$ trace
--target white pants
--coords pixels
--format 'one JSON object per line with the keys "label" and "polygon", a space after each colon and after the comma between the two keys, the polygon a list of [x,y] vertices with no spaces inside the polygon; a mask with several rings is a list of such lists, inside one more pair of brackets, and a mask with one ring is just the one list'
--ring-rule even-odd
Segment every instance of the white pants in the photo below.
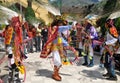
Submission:
{"label": "white pants", "polygon": [[114,45],[117,41],[117,39],[116,38],[112,38],[114,39],[108,40],[105,42],[107,46],[108,45]]}
{"label": "white pants", "polygon": [[58,67],[60,67],[62,64],[60,55],[58,51],[57,50],[52,52],[54,59],[53,57],[54,61],[54,65]]}
{"label": "white pants", "polygon": [[79,49],[83,49],[83,47],[82,42],[79,42]]}
{"label": "white pants", "polygon": [[10,46],[9,46],[5,49],[7,49],[8,57],[10,53],[11,55],[12,53],[12,58],[8,58],[8,67],[12,68],[11,67],[11,65],[15,63],[14,56],[12,51],[12,47]]}
{"label": "white pants", "polygon": [[94,54],[92,45],[90,43],[89,46],[89,54],[87,54],[93,57]]}
{"label": "white pants", "polygon": [[115,45],[115,43],[116,43],[118,39],[113,37],[110,33],[107,33],[107,41],[105,42],[107,46],[108,45]]}

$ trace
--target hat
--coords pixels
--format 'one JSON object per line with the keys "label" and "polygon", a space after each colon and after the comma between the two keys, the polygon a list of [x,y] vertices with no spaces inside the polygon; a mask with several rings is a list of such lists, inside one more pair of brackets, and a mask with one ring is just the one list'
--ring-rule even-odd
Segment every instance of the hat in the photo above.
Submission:
{"label": "hat", "polygon": [[92,20],[88,19],[86,21],[92,25],[96,25],[96,20]]}

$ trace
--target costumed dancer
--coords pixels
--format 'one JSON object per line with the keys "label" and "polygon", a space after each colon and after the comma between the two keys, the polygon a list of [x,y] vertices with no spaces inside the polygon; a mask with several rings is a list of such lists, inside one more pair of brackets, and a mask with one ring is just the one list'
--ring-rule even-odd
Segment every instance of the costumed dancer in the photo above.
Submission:
{"label": "costumed dancer", "polygon": [[[14,39],[13,47],[13,51],[15,60],[16,68],[18,68],[18,69],[21,74],[25,74],[24,75],[23,83],[25,81],[26,75],[25,67],[22,61],[24,61],[22,60],[27,58],[27,57],[24,53],[23,43],[24,45],[23,37],[22,33],[23,35],[23,33],[20,20],[19,17],[14,17],[13,16],[12,21],[11,23],[14,29],[14,34],[13,41]],[[19,78],[19,74],[18,72],[18,76]]]}
{"label": "costumed dancer", "polygon": [[59,21],[55,21],[52,23],[52,27],[53,31],[52,29],[53,32],[51,36],[50,36],[43,49],[41,53],[40,57],[45,58],[52,52],[53,56],[54,66],[54,71],[52,77],[54,79],[58,81],[61,81],[62,78],[61,77],[59,74],[59,69],[61,68],[62,64],[62,59],[60,58],[66,58],[66,57],[63,52],[64,48],[64,43],[67,47],[68,46],[68,42],[67,44],[62,37],[61,32],[65,31],[63,30],[68,30],[71,28],[68,26],[62,26],[63,22],[62,20],[57,20]]}
{"label": "costumed dancer", "polygon": [[[12,47],[13,43],[13,36],[14,30],[12,26],[11,25],[7,25],[3,33],[3,37],[5,38],[5,45],[8,56],[8,60],[9,74],[8,79],[9,83],[12,83],[12,79],[13,79],[17,81],[18,81],[19,77],[18,76],[19,71],[17,67],[16,66],[13,52],[13,45]],[[13,72],[15,72],[14,79],[13,76]]]}
{"label": "costumed dancer", "polygon": [[[94,65],[94,59],[93,54],[94,56],[93,51],[94,44],[93,46],[93,40],[97,40],[98,39],[98,35],[95,28],[92,24],[91,20],[87,19],[86,21],[85,19],[85,29],[86,27],[85,34],[86,34],[85,37],[84,44],[84,48],[82,54],[84,57],[84,61],[85,61],[82,65],[88,66],[89,67],[93,67]],[[90,61],[89,65],[88,63],[88,57]]]}
{"label": "costumed dancer", "polygon": [[[13,46],[12,46],[14,41],[13,38],[14,29],[13,28],[11,25],[7,25],[4,31],[3,32],[2,36],[5,38],[5,45],[8,56],[8,60],[9,74],[8,79],[9,83],[12,83],[12,79],[17,80],[19,79],[18,74],[19,72],[17,67],[16,66],[14,56],[12,47],[13,48]],[[13,73],[15,70],[15,75],[13,79]]]}
{"label": "costumed dancer", "polygon": [[116,81],[117,79],[117,77],[115,73],[115,64],[113,55],[114,55],[115,50],[114,50],[118,40],[118,33],[115,26],[114,27],[113,20],[112,19],[108,19],[105,24],[105,26],[107,29],[106,42],[105,40],[104,47],[106,47],[107,45],[108,49],[107,48],[103,48],[103,54],[101,58],[101,60],[104,64],[105,69],[106,67],[107,73],[102,75],[104,76],[107,77],[105,76],[109,77],[105,79],[112,80]]}
{"label": "costumed dancer", "polygon": [[20,25],[19,17],[13,17],[11,21],[11,24],[6,26],[5,30],[3,31],[2,35],[5,39],[5,45],[8,56],[8,63],[9,71],[8,82],[10,83],[14,83],[12,82],[17,83],[21,82],[20,81],[19,76],[19,70],[18,66],[20,62],[21,58],[22,59],[21,55],[21,51],[20,50],[22,46],[22,29]]}

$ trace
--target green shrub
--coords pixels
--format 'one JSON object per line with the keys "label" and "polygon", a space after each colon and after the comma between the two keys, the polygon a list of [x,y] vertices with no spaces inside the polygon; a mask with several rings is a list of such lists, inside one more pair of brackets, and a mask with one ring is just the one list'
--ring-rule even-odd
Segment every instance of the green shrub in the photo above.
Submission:
{"label": "green shrub", "polygon": [[1,24],[0,26],[0,30],[3,30],[4,29],[6,25],[5,24]]}
{"label": "green shrub", "polygon": [[106,31],[105,25],[106,19],[109,17],[107,16],[101,18],[95,23],[102,28],[101,29],[102,36],[104,36]]}
{"label": "green shrub", "polygon": [[118,31],[120,31],[120,17],[116,19],[115,20],[115,25]]}
{"label": "green shrub", "polygon": [[27,7],[26,9],[25,16],[26,21],[28,21],[30,23],[34,22],[36,19],[34,11],[31,7]]}
{"label": "green shrub", "polygon": [[108,0],[103,9],[104,11],[104,13],[112,12],[114,9],[116,5],[117,1],[118,0]]}

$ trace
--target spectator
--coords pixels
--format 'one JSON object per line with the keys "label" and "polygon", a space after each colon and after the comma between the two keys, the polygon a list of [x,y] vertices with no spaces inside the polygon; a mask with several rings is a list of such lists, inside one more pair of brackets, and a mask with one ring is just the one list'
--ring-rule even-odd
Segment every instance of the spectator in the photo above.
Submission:
{"label": "spectator", "polygon": [[28,42],[28,52],[33,53],[33,36],[32,29],[32,25],[29,25],[28,33],[28,37],[32,39]]}
{"label": "spectator", "polygon": [[46,25],[45,25],[41,32],[42,40],[42,50],[44,46],[44,45],[46,42],[48,38],[48,29]]}
{"label": "spectator", "polygon": [[37,51],[41,51],[41,37],[42,25],[40,24],[39,23],[36,34],[37,38]]}
{"label": "spectator", "polygon": [[37,41],[36,30],[38,30],[34,27],[36,26],[32,26],[32,30],[33,40],[33,46],[35,46],[35,52],[37,52]]}
{"label": "spectator", "polygon": [[[25,22],[22,27],[23,33],[23,40],[27,39],[27,34],[28,24],[29,23]],[[27,54],[27,44],[24,44],[24,53]]]}

